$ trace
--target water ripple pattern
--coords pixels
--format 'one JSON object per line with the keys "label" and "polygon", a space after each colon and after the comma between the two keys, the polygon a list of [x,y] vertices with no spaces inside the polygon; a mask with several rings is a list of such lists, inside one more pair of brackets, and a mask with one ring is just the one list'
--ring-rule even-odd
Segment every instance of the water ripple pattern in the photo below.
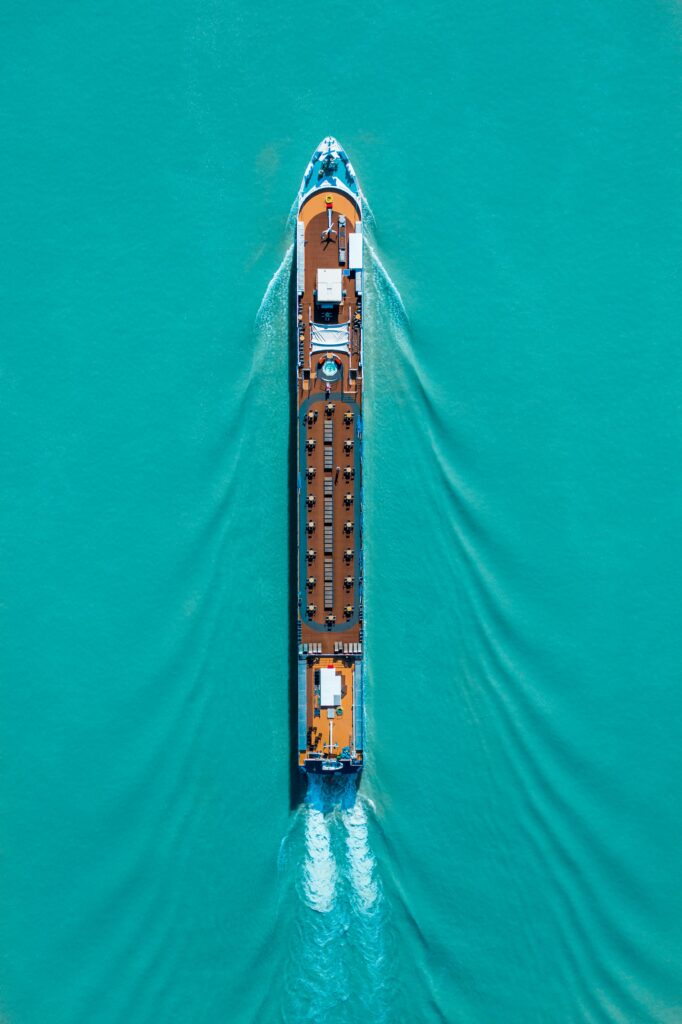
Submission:
{"label": "water ripple pattern", "polygon": [[[355,1024],[359,1016],[368,1024],[381,1024],[398,1019],[392,1011],[395,975],[386,949],[392,940],[383,890],[371,837],[371,804],[357,792],[355,780],[310,779],[305,802],[298,812],[280,859],[280,874],[285,903],[289,908],[285,917],[293,937],[287,967],[281,1018],[287,1024],[319,1020],[328,1014],[341,1024]],[[286,895],[293,887],[299,900],[292,910]]]}

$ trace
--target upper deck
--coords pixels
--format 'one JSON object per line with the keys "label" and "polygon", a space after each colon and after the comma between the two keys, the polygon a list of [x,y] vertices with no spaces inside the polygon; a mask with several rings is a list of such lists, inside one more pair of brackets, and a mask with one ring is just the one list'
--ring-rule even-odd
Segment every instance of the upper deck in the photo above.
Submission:
{"label": "upper deck", "polygon": [[[359,191],[352,167],[335,140],[326,140],[310,162],[301,190],[296,234],[298,466],[299,584],[299,763],[307,769],[342,767],[336,758],[344,759],[343,770],[357,770],[362,760],[362,530],[362,230]],[[321,704],[320,669],[334,670],[340,686],[333,706]]]}

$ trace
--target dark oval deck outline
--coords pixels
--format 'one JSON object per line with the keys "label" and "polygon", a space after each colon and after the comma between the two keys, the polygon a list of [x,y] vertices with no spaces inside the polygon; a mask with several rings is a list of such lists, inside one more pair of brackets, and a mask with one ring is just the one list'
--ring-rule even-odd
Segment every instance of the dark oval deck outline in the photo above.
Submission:
{"label": "dark oval deck outline", "polygon": [[314,630],[321,632],[343,632],[358,622],[362,597],[361,577],[363,569],[362,556],[362,521],[363,517],[362,496],[362,431],[361,408],[353,398],[342,392],[335,397],[339,400],[354,408],[354,446],[353,463],[356,483],[359,480],[359,501],[356,506],[359,510],[359,516],[353,532],[353,542],[355,573],[355,581],[353,586],[354,604],[354,611],[352,616],[333,626],[313,621],[308,617],[302,590],[303,581],[306,577],[307,540],[304,550],[302,531],[307,516],[306,501],[308,489],[307,475],[300,470],[306,466],[306,458],[305,445],[307,438],[306,432],[300,429],[300,424],[304,420],[310,406],[316,403],[331,400],[325,395],[312,395],[302,403],[298,410],[299,416],[299,524],[298,535],[299,557],[299,589],[298,598],[301,621]]}

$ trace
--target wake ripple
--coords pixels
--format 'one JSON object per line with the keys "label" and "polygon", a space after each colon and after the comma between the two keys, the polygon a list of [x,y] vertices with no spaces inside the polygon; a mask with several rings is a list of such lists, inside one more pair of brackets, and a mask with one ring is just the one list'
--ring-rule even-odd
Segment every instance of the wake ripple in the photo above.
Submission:
{"label": "wake ripple", "polygon": [[267,286],[259,307],[256,317],[257,329],[266,331],[270,328],[277,333],[280,346],[286,349],[286,334],[288,305],[288,288],[293,259],[294,245],[293,242],[287,250],[278,268],[272,276]]}
{"label": "wake ripple", "polygon": [[351,897],[359,913],[370,915],[378,905],[380,893],[376,870],[376,862],[370,846],[366,812],[362,801],[358,800],[352,810],[342,812],[342,820],[346,833],[346,845],[352,890]]}
{"label": "wake ripple", "polygon": [[310,780],[304,805],[298,813],[282,868],[290,866],[298,899],[292,911],[292,940],[281,1017],[288,1024],[317,1020],[331,1016],[339,1024],[354,1024],[360,1019],[370,1024],[382,1024],[392,1019],[389,1012],[392,979],[387,952],[387,916],[377,861],[370,838],[369,805],[357,792],[354,780]]}
{"label": "wake ripple", "polygon": [[331,835],[329,825],[322,811],[310,807],[305,819],[305,844],[306,850],[303,885],[304,897],[309,907],[319,913],[328,913],[333,908],[337,892],[338,876],[335,859],[331,845]]}

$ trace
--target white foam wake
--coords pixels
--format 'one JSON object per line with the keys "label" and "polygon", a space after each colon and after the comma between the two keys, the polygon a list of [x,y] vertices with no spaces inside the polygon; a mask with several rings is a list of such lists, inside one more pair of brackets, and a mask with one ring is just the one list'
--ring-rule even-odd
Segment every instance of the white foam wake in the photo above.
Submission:
{"label": "white foam wake", "polygon": [[305,820],[305,858],[303,870],[303,893],[308,906],[319,913],[328,913],[334,906],[337,888],[338,876],[335,858],[332,850],[329,824],[321,810],[308,808]]}
{"label": "white foam wake", "polygon": [[281,1010],[284,1022],[295,1024],[331,1017],[339,1024],[355,1024],[359,1019],[384,1024],[396,1018],[392,1016],[395,986],[394,970],[388,948],[392,942],[377,859],[372,845],[371,806],[357,794],[355,779],[310,780],[306,802],[301,808],[288,842],[286,863],[300,900],[293,904],[286,900],[290,921],[291,946]]}
{"label": "white foam wake", "polygon": [[362,210],[363,228],[365,235],[370,231],[374,230],[376,222],[372,208],[365,196],[363,194],[362,199]]}
{"label": "white foam wake", "polygon": [[380,897],[376,860],[370,845],[366,810],[362,799],[358,798],[352,808],[342,812],[342,819],[346,834],[345,840],[348,859],[348,868],[351,885],[351,897],[356,909],[363,914],[371,914],[377,907]]}
{"label": "white foam wake", "polygon": [[293,257],[294,246],[292,242],[287,250],[279,266],[272,276],[267,286],[259,307],[256,317],[256,324],[260,327],[272,322],[273,318],[277,318],[277,329],[286,331],[287,319],[288,286]]}
{"label": "white foam wake", "polygon": [[[279,266],[272,276],[263,295],[256,317],[257,327],[261,328],[272,323],[280,333],[286,330],[288,319],[289,280],[293,261],[294,243],[292,242],[289,246]],[[294,201],[287,217],[286,230],[286,236],[291,237],[298,207],[297,201]]]}
{"label": "white foam wake", "polygon": [[374,297],[378,298],[382,303],[387,301],[406,323],[408,319],[406,308],[399,290],[386,269],[376,250],[369,240],[365,237],[365,243],[369,256],[369,262],[372,273],[368,275]]}

